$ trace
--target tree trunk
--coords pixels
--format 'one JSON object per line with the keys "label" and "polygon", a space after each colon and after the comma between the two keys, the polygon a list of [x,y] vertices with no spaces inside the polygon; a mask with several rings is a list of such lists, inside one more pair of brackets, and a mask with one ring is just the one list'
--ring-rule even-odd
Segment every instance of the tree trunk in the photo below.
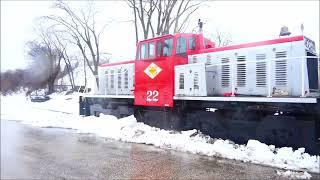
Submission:
{"label": "tree trunk", "polygon": [[84,84],[86,88],[87,85],[87,80],[86,67],[86,63],[84,58],[84,77],[85,75],[84,80]]}
{"label": "tree trunk", "polygon": [[99,87],[99,78],[96,74],[95,80],[96,78],[96,83],[98,89]]}
{"label": "tree trunk", "polygon": [[51,76],[48,80],[48,93],[51,94],[54,92],[54,84],[55,78],[54,78]]}
{"label": "tree trunk", "polygon": [[137,22],[138,24],[137,19],[136,4],[135,0],[133,2],[134,17],[135,30],[136,40],[136,46],[139,40],[138,33],[138,31]]}
{"label": "tree trunk", "polygon": [[72,73],[73,73],[72,70],[72,66],[71,68],[70,61],[68,59],[64,58],[66,67],[68,73],[69,79],[72,89],[74,89],[74,81]]}

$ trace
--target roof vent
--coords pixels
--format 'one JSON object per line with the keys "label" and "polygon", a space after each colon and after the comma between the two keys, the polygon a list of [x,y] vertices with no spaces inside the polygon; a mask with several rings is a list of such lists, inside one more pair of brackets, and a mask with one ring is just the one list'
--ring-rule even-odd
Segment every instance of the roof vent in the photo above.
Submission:
{"label": "roof vent", "polygon": [[292,33],[291,32],[290,33],[287,26],[283,26],[282,28],[281,26],[281,30],[279,36],[288,36]]}

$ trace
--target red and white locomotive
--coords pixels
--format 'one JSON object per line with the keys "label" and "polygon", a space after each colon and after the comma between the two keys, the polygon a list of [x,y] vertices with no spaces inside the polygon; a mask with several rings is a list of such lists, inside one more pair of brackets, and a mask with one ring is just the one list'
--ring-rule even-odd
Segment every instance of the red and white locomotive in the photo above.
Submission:
{"label": "red and white locomotive", "polygon": [[320,152],[320,105],[318,57],[315,50],[315,43],[304,36],[283,37],[278,39],[221,47],[215,47],[214,43],[200,34],[180,33],[166,35],[141,41],[137,44],[136,60],[100,65],[99,70],[99,89],[96,95],[87,95],[80,97],[80,115],[98,115],[102,113],[122,117],[134,114],[137,120],[156,127],[181,130],[198,129],[204,133],[216,137],[227,138],[239,143],[246,143],[248,139],[257,139],[263,142],[281,146],[306,147],[307,151],[314,152]]}

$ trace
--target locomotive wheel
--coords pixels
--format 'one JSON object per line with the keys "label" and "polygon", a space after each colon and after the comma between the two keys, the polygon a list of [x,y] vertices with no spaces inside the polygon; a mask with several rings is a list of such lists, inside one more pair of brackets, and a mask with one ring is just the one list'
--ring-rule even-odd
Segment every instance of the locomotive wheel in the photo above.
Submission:
{"label": "locomotive wheel", "polygon": [[297,127],[296,126],[296,121],[294,117],[286,116],[278,116],[268,115],[261,121],[257,128],[257,139],[264,143],[269,144],[280,146],[295,146],[297,143],[297,133],[295,132]]}

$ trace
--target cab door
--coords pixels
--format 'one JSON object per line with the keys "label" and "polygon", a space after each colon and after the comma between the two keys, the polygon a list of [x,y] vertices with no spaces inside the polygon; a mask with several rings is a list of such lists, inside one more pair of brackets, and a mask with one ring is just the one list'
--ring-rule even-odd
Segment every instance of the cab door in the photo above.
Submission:
{"label": "cab door", "polygon": [[149,106],[173,107],[173,65],[172,61],[174,53],[174,36],[167,36],[166,38],[148,42],[143,42],[140,46],[140,57],[143,57],[139,60],[136,60],[135,65],[135,78],[134,105]]}

